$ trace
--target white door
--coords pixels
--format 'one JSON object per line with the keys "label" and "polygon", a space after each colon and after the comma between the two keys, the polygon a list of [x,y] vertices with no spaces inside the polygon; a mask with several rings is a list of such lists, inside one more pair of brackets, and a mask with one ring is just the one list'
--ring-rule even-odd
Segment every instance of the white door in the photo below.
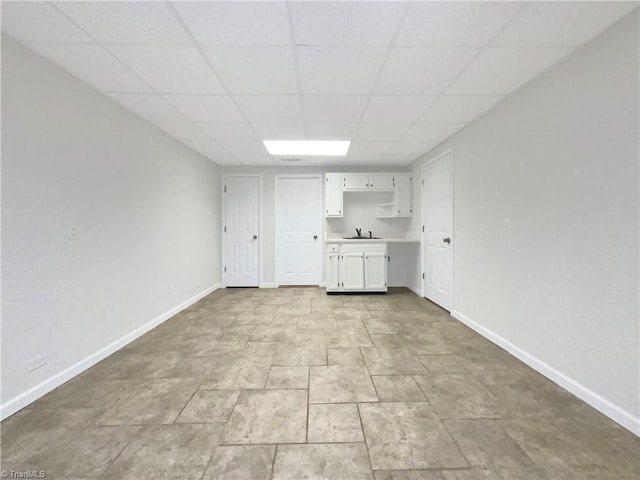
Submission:
{"label": "white door", "polygon": [[454,240],[452,236],[453,213],[452,206],[452,156],[450,151],[422,167],[422,174],[424,183],[422,197],[423,209],[423,270],[424,274],[423,289],[425,297],[446,309],[451,310],[452,290],[452,244]]}
{"label": "white door", "polygon": [[225,214],[223,231],[224,241],[224,258],[223,279],[225,286],[259,286],[259,241],[260,180],[258,176],[229,176],[224,178],[224,210]]}
{"label": "white door", "polygon": [[277,176],[275,182],[275,230],[276,282],[280,285],[317,285],[321,284],[322,269],[322,177],[318,175],[299,176]]}
{"label": "white door", "polygon": [[364,253],[345,253],[341,255],[341,265],[342,281],[344,290],[364,290]]}
{"label": "white door", "polygon": [[383,253],[365,253],[365,288],[375,290],[386,290],[386,255]]}

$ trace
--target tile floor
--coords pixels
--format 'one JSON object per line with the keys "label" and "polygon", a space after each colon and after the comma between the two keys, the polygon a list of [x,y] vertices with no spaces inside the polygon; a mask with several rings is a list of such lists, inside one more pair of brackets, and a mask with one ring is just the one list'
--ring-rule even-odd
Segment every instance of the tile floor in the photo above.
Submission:
{"label": "tile floor", "polygon": [[395,480],[638,479],[640,440],[450,317],[447,313],[405,289],[393,289],[386,296],[328,296],[320,288],[220,289],[2,423],[2,470],[46,470],[47,478],[76,479],[102,478],[119,479],[172,478],[199,479],[358,479]]}

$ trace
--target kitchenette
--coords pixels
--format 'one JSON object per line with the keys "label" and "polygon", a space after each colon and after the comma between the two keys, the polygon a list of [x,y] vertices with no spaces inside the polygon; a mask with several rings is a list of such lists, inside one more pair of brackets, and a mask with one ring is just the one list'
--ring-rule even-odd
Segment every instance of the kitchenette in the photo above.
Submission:
{"label": "kitchenette", "polygon": [[325,237],[325,273],[327,293],[369,292],[374,293],[385,293],[390,286],[410,286],[415,284],[420,254],[420,238],[407,235],[413,212],[413,178],[410,172],[354,173],[345,172],[329,173],[325,173],[325,213],[327,229]]}

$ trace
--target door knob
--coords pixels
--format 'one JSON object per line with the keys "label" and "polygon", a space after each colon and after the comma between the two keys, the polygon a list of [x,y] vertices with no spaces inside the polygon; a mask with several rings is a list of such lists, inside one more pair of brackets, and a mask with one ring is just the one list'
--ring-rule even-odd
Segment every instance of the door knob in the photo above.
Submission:
{"label": "door knob", "polygon": [[317,237],[319,236],[315,235],[313,236],[314,240],[317,240]]}
{"label": "door knob", "polygon": [[253,238],[254,240],[258,238],[258,236],[257,235],[253,235]]}
{"label": "door knob", "polygon": [[449,244],[451,243],[451,239],[448,237],[447,237],[443,239],[443,242]]}

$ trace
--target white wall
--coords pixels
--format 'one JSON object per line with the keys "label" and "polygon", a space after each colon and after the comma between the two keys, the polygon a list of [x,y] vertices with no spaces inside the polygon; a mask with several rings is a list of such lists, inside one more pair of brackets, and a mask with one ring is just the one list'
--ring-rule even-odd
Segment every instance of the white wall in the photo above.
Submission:
{"label": "white wall", "polygon": [[[275,201],[274,188],[276,175],[295,174],[302,174],[349,171],[354,172],[360,171],[371,172],[388,171],[397,172],[408,171],[407,167],[384,168],[376,167],[363,168],[327,167],[235,167],[227,166],[220,169],[221,175],[230,174],[261,174],[263,178],[262,204],[263,212],[263,226],[264,230],[262,234],[263,268],[263,275],[262,282],[263,286],[273,286],[275,282],[275,214],[274,209]],[[344,217],[326,219],[323,215],[323,225],[322,240],[325,232],[340,233],[351,233],[355,235],[355,228],[362,228],[364,233],[371,229],[375,236],[394,236],[403,237],[411,222],[407,218],[389,219],[375,219],[375,193],[346,193],[344,199]],[[389,267],[389,285],[394,286],[403,286],[407,284],[406,277],[406,271],[402,267],[405,262],[404,253],[410,250],[394,248],[396,263],[393,255]]]}
{"label": "white wall", "polygon": [[[5,36],[2,40],[2,413],[4,417],[99,358],[90,356],[220,282],[219,167],[50,63]],[[27,360],[43,353],[47,354],[48,364],[28,374]],[[86,357],[92,358],[75,369],[71,368]],[[77,232],[77,240],[70,240],[72,228]]]}
{"label": "white wall", "polygon": [[[512,346],[531,361],[565,385],[620,422],[640,433],[637,422],[640,401],[639,312],[639,80],[638,9],[553,69],[537,78],[485,115],[412,165],[415,177],[420,179],[420,169],[426,160],[452,147],[454,164],[454,314]],[[420,230],[419,191],[411,232]],[[512,231],[503,230],[504,217],[512,218]]]}

